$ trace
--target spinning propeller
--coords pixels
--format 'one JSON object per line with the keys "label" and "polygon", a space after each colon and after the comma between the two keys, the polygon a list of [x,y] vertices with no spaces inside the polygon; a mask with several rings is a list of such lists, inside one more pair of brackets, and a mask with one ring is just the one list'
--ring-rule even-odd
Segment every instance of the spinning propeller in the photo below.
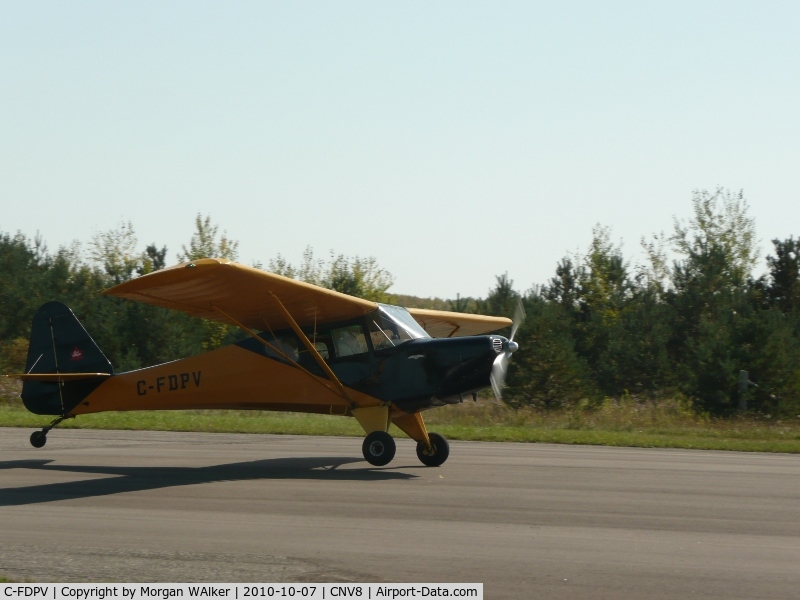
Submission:
{"label": "spinning propeller", "polygon": [[512,322],[511,334],[508,340],[504,345],[503,351],[495,360],[492,367],[490,378],[491,385],[494,393],[497,399],[502,399],[502,391],[511,355],[515,351],[520,347],[513,339],[519,327],[525,319],[525,312],[521,300],[518,301],[514,311]]}

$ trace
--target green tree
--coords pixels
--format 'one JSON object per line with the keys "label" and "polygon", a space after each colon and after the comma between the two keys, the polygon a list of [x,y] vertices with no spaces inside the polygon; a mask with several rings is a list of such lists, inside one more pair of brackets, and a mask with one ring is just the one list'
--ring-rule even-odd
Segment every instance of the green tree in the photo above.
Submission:
{"label": "green tree", "polygon": [[638,266],[636,277],[637,287],[648,289],[661,298],[669,285],[670,274],[670,266],[667,249],[672,240],[663,233],[653,235],[649,242],[642,236],[640,243],[646,255],[648,264]]}
{"label": "green tree", "polygon": [[757,318],[753,320],[749,333],[752,339],[752,349],[748,352],[746,366],[751,380],[757,382],[758,386],[748,391],[748,408],[764,414],[793,418],[800,414],[800,315],[796,312],[785,314],[776,309],[758,311]]}
{"label": "green tree", "polygon": [[166,260],[167,248],[165,245],[159,250],[155,243],[154,243],[147,246],[141,260],[141,266],[138,270],[138,275],[144,275],[162,269],[166,266]]}
{"label": "green tree", "polygon": [[[628,274],[628,268],[619,246],[611,242],[611,229],[598,225],[593,228],[592,241],[579,269],[575,273],[576,281],[573,285],[575,300],[570,301],[577,306],[572,309],[573,321],[573,335],[578,353],[587,363],[593,372],[597,386],[604,394],[618,395],[624,388],[621,381],[621,367],[609,360],[619,355],[608,351],[614,333],[622,333],[626,329],[618,323],[632,296],[633,284]],[[564,291],[566,278],[562,276],[558,280]],[[551,297],[558,294],[551,289],[548,293]]]}
{"label": "green tree", "polygon": [[758,253],[754,219],[747,214],[749,208],[742,191],[735,193],[719,188],[713,193],[703,190],[693,192],[692,201],[694,216],[686,222],[674,219],[674,232],[670,239],[676,252],[685,257],[690,257],[705,254],[715,249],[725,257],[725,264],[731,278],[738,281],[745,281],[750,274],[757,261]]}
{"label": "green tree", "polygon": [[673,248],[681,258],[674,263],[669,291],[666,300],[674,312],[673,331],[669,346],[671,357],[684,393],[695,400],[699,408],[719,415],[734,411],[738,405],[738,372],[753,363],[753,352],[763,345],[763,338],[753,335],[754,325],[759,319],[757,286],[750,276],[757,254],[754,220],[747,214],[748,206],[740,191],[737,195],[718,188],[714,194],[704,191],[695,192],[692,199],[694,215],[686,224],[676,220],[672,238]]}
{"label": "green tree", "polygon": [[341,254],[335,255],[332,250],[328,261],[315,258],[313,249],[309,246],[304,250],[302,263],[297,267],[293,266],[280,253],[276,258],[269,261],[269,270],[274,273],[365,299],[377,302],[391,302],[391,297],[387,290],[393,285],[394,279],[390,272],[380,267],[374,257],[347,257]]}
{"label": "green tree", "polygon": [[775,248],[775,256],[767,256],[768,273],[767,294],[770,304],[778,308],[784,313],[790,313],[800,311],[800,239],[796,240],[792,237],[783,241],[776,239],[772,241]]}
{"label": "green tree", "polygon": [[0,236],[0,340],[7,341],[20,337],[27,339],[30,327],[31,305],[36,301],[31,297],[37,294],[41,277],[47,267],[44,258],[22,233],[18,232],[15,236],[4,233]]}
{"label": "green tree", "polygon": [[571,319],[563,306],[548,300],[534,292],[526,296],[523,301],[527,317],[515,336],[520,346],[511,359],[503,398],[506,403],[513,407],[532,406],[548,410],[575,404],[585,398],[596,398],[597,394],[587,362],[576,351],[571,329]]}
{"label": "green tree", "polygon": [[205,217],[198,213],[195,219],[195,230],[188,246],[182,245],[182,252],[178,254],[178,260],[182,262],[207,258],[221,258],[233,261],[237,261],[239,242],[227,237],[227,232],[223,232],[217,241],[219,226],[212,223],[210,215]]}
{"label": "green tree", "polygon": [[130,280],[142,267],[142,255],[136,250],[137,240],[131,221],[120,223],[117,229],[113,229],[96,234],[93,238],[89,248],[89,254],[91,259],[101,266],[115,284]]}
{"label": "green tree", "polygon": [[634,289],[631,297],[627,299],[615,320],[608,326],[606,343],[599,353],[596,366],[597,380],[603,387],[606,394],[616,396],[628,393],[652,398],[674,387],[673,370],[668,350],[672,328],[673,314],[670,306],[660,300],[657,292],[648,286]]}
{"label": "green tree", "polygon": [[509,318],[513,318],[516,307],[521,296],[513,287],[514,282],[509,278],[507,273],[495,277],[496,281],[495,287],[491,290],[485,300],[477,300],[477,313],[495,316],[504,316]]}
{"label": "green tree", "polygon": [[570,257],[565,257],[557,264],[555,277],[551,279],[549,285],[544,287],[542,293],[545,299],[551,302],[555,302],[563,307],[566,314],[571,316],[575,314],[579,307],[580,291],[580,287],[579,283],[583,276],[582,268],[575,265]]}
{"label": "green tree", "polygon": [[465,313],[474,312],[472,309],[475,302],[473,298],[469,297],[462,297],[457,293],[456,300],[448,300],[447,310],[455,312]]}

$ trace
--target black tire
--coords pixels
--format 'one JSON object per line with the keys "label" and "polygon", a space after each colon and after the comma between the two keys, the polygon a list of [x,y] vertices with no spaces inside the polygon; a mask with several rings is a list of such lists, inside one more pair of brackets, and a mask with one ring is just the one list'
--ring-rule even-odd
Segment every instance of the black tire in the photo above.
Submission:
{"label": "black tire", "polygon": [[393,438],[388,433],[380,431],[376,431],[367,435],[364,440],[362,446],[362,450],[365,460],[375,466],[383,466],[387,464],[394,458],[396,451],[396,444]]}
{"label": "black tire", "polygon": [[420,461],[425,465],[431,467],[437,467],[443,464],[449,456],[449,445],[446,439],[438,433],[429,433],[429,438],[434,452],[430,452],[423,442],[418,442],[417,447],[417,455]]}
{"label": "black tire", "polygon": [[46,444],[47,438],[46,434],[41,431],[34,431],[30,437],[30,442],[33,447],[38,448],[42,448]]}

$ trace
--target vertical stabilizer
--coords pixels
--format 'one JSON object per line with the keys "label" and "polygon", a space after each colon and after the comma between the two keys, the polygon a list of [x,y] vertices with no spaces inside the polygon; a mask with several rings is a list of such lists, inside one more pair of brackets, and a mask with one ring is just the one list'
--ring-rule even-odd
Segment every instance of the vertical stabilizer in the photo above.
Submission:
{"label": "vertical stabilizer", "polygon": [[[41,307],[34,316],[26,365],[26,374],[85,373],[114,373],[111,364],[69,308],[61,302],[48,302]],[[102,382],[103,378],[86,378],[85,379],[58,381],[24,380],[21,396],[27,409],[36,414],[65,416]]]}

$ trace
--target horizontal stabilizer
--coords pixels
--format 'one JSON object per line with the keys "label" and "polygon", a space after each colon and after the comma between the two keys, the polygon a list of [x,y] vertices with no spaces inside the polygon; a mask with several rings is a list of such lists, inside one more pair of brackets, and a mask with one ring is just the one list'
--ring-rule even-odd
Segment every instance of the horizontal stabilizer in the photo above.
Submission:
{"label": "horizontal stabilizer", "polygon": [[105,378],[112,375],[109,373],[36,373],[34,374],[12,374],[6,375],[6,377],[26,381],[43,381],[64,383],[65,382],[85,379],[100,378]]}

